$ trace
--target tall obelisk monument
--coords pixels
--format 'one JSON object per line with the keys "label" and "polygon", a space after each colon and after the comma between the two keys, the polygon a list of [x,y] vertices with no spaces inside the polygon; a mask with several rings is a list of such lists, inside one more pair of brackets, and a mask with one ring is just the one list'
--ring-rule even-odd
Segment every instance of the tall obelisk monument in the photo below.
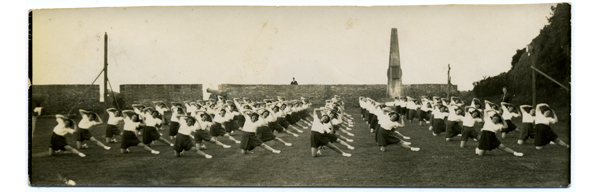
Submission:
{"label": "tall obelisk monument", "polygon": [[392,27],[391,34],[390,52],[389,61],[389,66],[387,75],[388,79],[387,88],[387,93],[389,98],[399,97],[402,96],[402,72],[400,62],[399,49],[397,29]]}

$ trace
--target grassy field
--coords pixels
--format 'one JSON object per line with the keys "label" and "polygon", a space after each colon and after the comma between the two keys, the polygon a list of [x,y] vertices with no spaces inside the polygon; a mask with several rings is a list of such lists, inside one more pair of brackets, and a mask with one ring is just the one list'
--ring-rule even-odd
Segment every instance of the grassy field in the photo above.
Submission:
{"label": "grassy field", "polygon": [[[381,187],[564,187],[570,184],[570,149],[551,144],[542,150],[535,150],[531,140],[522,146],[516,144],[518,133],[513,131],[504,139],[500,139],[505,145],[525,154],[522,158],[495,149],[481,158],[474,153],[477,142],[470,141],[464,149],[459,148],[459,137],[447,143],[442,135],[435,137],[427,130],[428,126],[419,126],[417,122],[409,123],[399,131],[410,137],[414,147],[420,147],[422,151],[414,152],[396,145],[388,147],[387,152],[380,152],[365,122],[360,119],[359,109],[347,110],[355,119],[355,126],[352,131],[356,135],[352,144],[356,149],[351,151],[341,147],[344,151],[352,153],[352,157],[344,157],[330,149],[323,150],[323,156],[314,159],[310,154],[310,131],[306,131],[296,138],[291,136],[276,134],[281,138],[294,144],[290,147],[274,142],[267,143],[274,148],[281,150],[281,154],[273,154],[261,148],[255,149],[254,154],[240,155],[238,145],[221,137],[220,141],[234,146],[228,150],[208,143],[206,153],[213,155],[213,159],[207,159],[191,152],[180,158],[173,157],[172,148],[161,143],[152,147],[162,153],[154,156],[138,147],[131,148],[132,154],[119,154],[119,143],[110,143],[112,149],[108,151],[88,142],[90,148],[80,150],[88,156],[82,159],[74,154],[64,154],[57,156],[48,156],[47,152],[52,130],[56,123],[52,118],[38,118],[36,131],[31,139],[31,186],[62,186],[58,176],[73,180],[80,186],[306,186]],[[552,127],[562,140],[569,143],[570,133],[567,123],[563,121]],[[104,141],[104,126],[92,127],[92,133],[95,137]],[[76,146],[69,134],[68,139],[70,145]],[[238,132],[234,136],[239,140],[241,136]],[[516,120],[516,125],[520,126],[520,120]],[[168,138],[166,129],[163,133]]]}

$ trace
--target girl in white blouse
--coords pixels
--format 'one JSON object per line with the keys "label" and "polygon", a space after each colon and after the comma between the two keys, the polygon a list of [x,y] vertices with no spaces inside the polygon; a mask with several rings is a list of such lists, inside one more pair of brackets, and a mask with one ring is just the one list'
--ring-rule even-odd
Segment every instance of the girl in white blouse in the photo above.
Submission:
{"label": "girl in white blouse", "polygon": [[89,140],[96,143],[98,146],[102,147],[106,150],[110,150],[111,147],[109,147],[105,145],[93,137],[90,132],[89,129],[96,125],[99,125],[103,123],[102,119],[100,118],[99,117],[96,113],[80,109],[79,111],[82,118],[78,125],[75,129],[74,136],[77,142],[77,149],[86,148],[88,148],[88,146],[82,142]]}
{"label": "girl in white blouse", "polygon": [[507,128],[501,130],[502,134],[500,137],[505,138],[507,133],[511,132],[517,129],[517,126],[512,123],[512,118],[519,117],[521,117],[521,113],[517,110],[515,106],[509,103],[503,102],[501,102],[502,116],[503,120],[507,123]]}
{"label": "girl in white blouse", "polygon": [[490,151],[496,148],[498,148],[504,151],[512,154],[515,156],[523,156],[523,154],[515,151],[503,145],[497,138],[496,134],[504,127],[506,127],[506,125],[499,114],[495,110],[489,109],[485,111],[484,120],[484,125],[482,129],[478,147],[475,151],[478,156],[483,156],[488,149]]}
{"label": "girl in white blouse", "polygon": [[[326,108],[318,108],[320,109],[315,108],[313,111],[313,120],[311,130],[311,153],[313,157],[317,157],[322,155],[319,149],[322,146],[326,146],[343,155],[343,156],[350,157],[352,154],[346,153],[331,143],[327,136],[327,132],[332,126],[330,123],[330,118],[327,114]],[[320,119],[318,118],[317,111],[321,111],[322,115]]]}
{"label": "girl in white blouse", "polygon": [[522,126],[519,139],[517,142],[517,144],[521,145],[527,140],[530,138],[535,138],[534,120],[535,118],[535,110],[532,106],[528,105],[521,105],[520,108],[522,115]]}
{"label": "girl in white blouse", "polygon": [[258,126],[260,126],[262,122],[259,122],[260,115],[254,111],[244,110],[240,112],[245,115],[246,121],[242,130],[242,137],[240,147],[242,155],[243,154],[253,153],[252,150],[257,147],[261,147],[267,150],[277,154],[281,152],[280,150],[276,150],[265,144],[257,137],[256,133]]}
{"label": "girl in white blouse", "polygon": [[433,126],[429,128],[433,133],[432,132],[433,136],[437,136],[441,133],[446,131],[445,118],[449,115],[447,107],[441,104],[437,104],[439,105],[434,105],[432,113],[433,121]]}
{"label": "girl in white blouse", "polygon": [[57,152],[65,151],[68,150],[75,154],[77,154],[81,157],[85,157],[85,154],[82,153],[68,145],[67,141],[65,137],[66,134],[73,134],[76,126],[73,121],[61,115],[56,115],[56,120],[58,124],[54,127],[50,142],[49,151],[49,155],[52,156]]}
{"label": "girl in white blouse", "polygon": [[192,133],[199,129],[200,129],[200,125],[194,117],[190,116],[179,116],[179,122],[181,126],[180,127],[176,136],[175,145],[173,146],[174,152],[175,157],[179,157],[183,155],[184,151],[193,151],[200,155],[201,155],[208,159],[212,159],[212,156],[203,152],[192,142],[192,137],[193,139]]}
{"label": "girl in white blouse", "polygon": [[210,129],[214,123],[211,116],[205,111],[201,110],[196,110],[194,118],[198,120],[198,125],[195,130],[194,137],[196,144],[195,144],[197,149],[206,149],[206,146],[201,142],[203,141],[207,141],[215,144],[224,148],[228,148],[232,147],[230,145],[226,145],[218,141],[216,137],[210,135]]}
{"label": "girl in white blouse", "polygon": [[411,149],[411,151],[419,151],[420,149],[415,147],[411,147],[409,143],[402,142],[401,139],[394,136],[394,133],[401,135],[396,129],[404,126],[404,120],[400,118],[399,114],[394,112],[390,112],[385,114],[385,116],[380,118],[380,127],[381,128],[377,129],[376,138],[377,144],[379,145],[382,152],[386,152],[386,146],[393,144],[399,144],[405,148]]}
{"label": "girl in white blouse", "polygon": [[124,122],[123,134],[120,149],[121,154],[130,153],[129,147],[136,146],[142,147],[143,149],[152,153],[153,154],[159,154],[159,151],[156,151],[144,144],[138,139],[136,134],[137,130],[141,129],[141,122],[138,114],[131,110],[124,110],[123,113],[125,115]]}
{"label": "girl in white blouse", "polygon": [[468,106],[464,109],[468,112],[465,116],[460,116],[460,121],[462,121],[463,128],[462,128],[460,148],[465,148],[466,144],[469,139],[474,139],[472,140],[477,141],[478,134],[475,127],[475,124],[483,122],[481,118],[481,116],[480,111],[472,107]]}
{"label": "girl in white blouse", "polygon": [[105,132],[105,137],[106,143],[116,143],[117,141],[116,137],[122,134],[117,126],[118,123],[124,119],[121,112],[118,110],[114,108],[110,108],[105,111],[109,114],[109,116]]}
{"label": "girl in white blouse", "polygon": [[541,103],[536,106],[535,127],[535,131],[536,129],[534,144],[538,150],[544,149],[544,146],[552,142],[565,147],[570,148],[570,146],[559,139],[557,134],[551,129],[550,124],[554,124],[558,122],[558,118],[552,109],[546,103]]}

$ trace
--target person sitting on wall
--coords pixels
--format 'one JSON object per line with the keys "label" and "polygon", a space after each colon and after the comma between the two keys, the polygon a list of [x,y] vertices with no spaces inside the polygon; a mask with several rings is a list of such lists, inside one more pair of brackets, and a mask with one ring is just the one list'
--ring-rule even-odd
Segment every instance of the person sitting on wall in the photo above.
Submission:
{"label": "person sitting on wall", "polygon": [[293,82],[292,80],[291,85],[298,85],[297,80],[296,82],[295,77],[293,77]]}

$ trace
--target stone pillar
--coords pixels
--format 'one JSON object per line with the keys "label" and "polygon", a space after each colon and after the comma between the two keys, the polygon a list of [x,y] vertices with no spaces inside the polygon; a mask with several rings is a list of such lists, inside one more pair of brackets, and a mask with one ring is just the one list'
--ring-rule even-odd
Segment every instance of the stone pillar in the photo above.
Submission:
{"label": "stone pillar", "polygon": [[391,34],[390,52],[389,61],[389,66],[387,75],[388,79],[387,86],[387,91],[388,97],[392,98],[402,96],[402,72],[400,62],[399,49],[397,29],[392,27]]}

